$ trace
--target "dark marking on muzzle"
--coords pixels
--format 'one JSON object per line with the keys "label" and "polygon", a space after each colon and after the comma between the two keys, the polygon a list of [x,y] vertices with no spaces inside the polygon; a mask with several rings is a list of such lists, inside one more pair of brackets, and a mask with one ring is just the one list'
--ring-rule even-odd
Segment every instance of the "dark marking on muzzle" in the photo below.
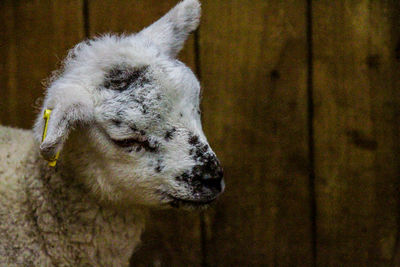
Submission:
{"label": "dark marking on muzzle", "polygon": [[188,143],[194,146],[198,145],[200,143],[199,138],[197,135],[190,134],[189,137]]}
{"label": "dark marking on muzzle", "polygon": [[188,142],[192,147],[189,151],[190,156],[197,162],[202,162],[206,159],[211,155],[216,159],[215,155],[210,151],[209,150],[209,145],[201,142],[200,141],[199,137],[196,135],[190,134],[189,137]]}
{"label": "dark marking on muzzle", "polygon": [[204,188],[207,188],[213,192],[218,193],[222,191],[222,185],[223,171],[216,157],[210,157],[203,162],[199,164],[194,166],[190,171],[187,171],[176,177],[175,178],[176,180],[181,182],[188,183],[192,188],[195,193],[200,192],[198,193],[204,192]]}
{"label": "dark marking on muzzle", "polygon": [[215,192],[220,192],[222,189],[222,185],[223,171],[217,158],[210,148],[208,144],[201,142],[199,136],[190,133],[189,137],[188,142],[192,147],[189,151],[190,155],[195,162],[196,165],[189,171],[186,172],[175,178],[179,181],[186,182],[193,186],[194,191],[202,190],[203,187],[206,187]]}

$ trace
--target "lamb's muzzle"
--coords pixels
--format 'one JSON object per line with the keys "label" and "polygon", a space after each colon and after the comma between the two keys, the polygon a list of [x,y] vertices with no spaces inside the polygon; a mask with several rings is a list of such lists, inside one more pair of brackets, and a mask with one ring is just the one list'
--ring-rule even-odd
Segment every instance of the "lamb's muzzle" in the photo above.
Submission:
{"label": "lamb's muzzle", "polygon": [[170,204],[174,207],[179,207],[178,203],[184,204],[184,206],[199,207],[206,207],[218,197],[224,191],[225,187],[225,183],[223,179],[223,170],[217,158],[213,155],[204,158],[201,164],[194,166],[191,172],[186,172],[176,178],[178,181],[191,184],[195,189],[195,193],[191,197],[187,198],[176,195],[170,194],[171,202]]}

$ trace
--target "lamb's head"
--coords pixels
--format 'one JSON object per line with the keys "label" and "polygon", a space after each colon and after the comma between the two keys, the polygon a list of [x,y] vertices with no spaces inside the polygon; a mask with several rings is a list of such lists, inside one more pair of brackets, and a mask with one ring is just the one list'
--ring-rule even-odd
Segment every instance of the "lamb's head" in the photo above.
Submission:
{"label": "lamb's head", "polygon": [[[224,189],[221,167],[202,130],[199,107],[200,97],[200,85],[192,71],[175,58],[187,37],[198,25],[200,13],[200,4],[195,0],[184,0],[158,21],[137,34],[129,36],[105,36],[79,44],[70,53],[65,62],[63,71],[55,77],[48,88],[42,112],[46,109],[52,109],[45,140],[41,141],[44,124],[43,115],[39,114],[34,130],[37,139],[41,142],[40,151],[44,158],[51,159],[65,145],[60,157],[61,164],[64,156],[77,157],[75,161],[68,161],[85,177],[85,181],[91,190],[106,199],[114,201],[154,205],[165,204],[191,206],[202,206],[214,200]],[[68,142],[75,136],[75,144],[67,154]]]}

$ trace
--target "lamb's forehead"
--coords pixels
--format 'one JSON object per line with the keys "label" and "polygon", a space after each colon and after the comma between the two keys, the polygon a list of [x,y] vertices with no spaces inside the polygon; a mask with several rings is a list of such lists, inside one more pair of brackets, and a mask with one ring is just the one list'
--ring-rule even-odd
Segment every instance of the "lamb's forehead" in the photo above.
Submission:
{"label": "lamb's forehead", "polygon": [[[80,48],[76,49],[74,57],[75,64],[81,65],[88,70],[88,75],[87,79],[92,80],[92,87],[97,87],[102,84],[107,76],[116,69],[123,70],[124,67],[128,70],[136,69],[145,69],[147,73],[143,72],[142,74],[146,75],[150,83],[156,83],[163,89],[179,98],[191,98],[199,93],[200,89],[200,85],[197,79],[191,70],[179,60],[171,58],[158,51],[156,46],[149,42],[141,38],[114,36],[106,36],[84,43]],[[73,70],[77,68],[69,68]]]}

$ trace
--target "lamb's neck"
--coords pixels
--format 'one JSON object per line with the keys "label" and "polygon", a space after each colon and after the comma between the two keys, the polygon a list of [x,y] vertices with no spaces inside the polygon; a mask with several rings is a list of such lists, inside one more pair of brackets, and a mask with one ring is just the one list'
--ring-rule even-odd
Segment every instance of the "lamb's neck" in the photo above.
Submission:
{"label": "lamb's neck", "polygon": [[69,170],[60,162],[56,170],[42,164],[36,177],[27,188],[28,193],[31,203],[33,216],[44,248],[54,264],[57,265],[61,262],[70,262],[72,266],[81,266],[86,263],[92,266],[123,266],[127,265],[133,250],[139,241],[140,235],[144,225],[144,215],[141,209],[119,210],[112,206],[102,204],[86,190],[84,185],[75,177],[71,177]]}

